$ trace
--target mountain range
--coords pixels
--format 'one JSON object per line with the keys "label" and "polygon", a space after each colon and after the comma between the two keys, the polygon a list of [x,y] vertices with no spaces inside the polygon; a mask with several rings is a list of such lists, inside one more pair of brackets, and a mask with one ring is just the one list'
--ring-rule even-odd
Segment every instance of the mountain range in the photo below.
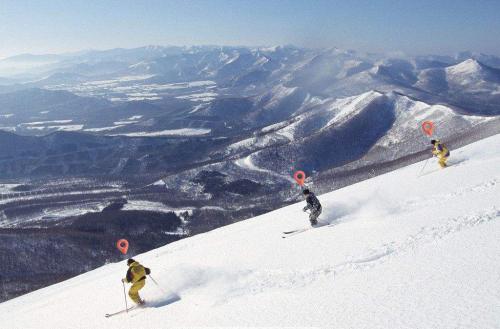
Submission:
{"label": "mountain range", "polygon": [[[429,119],[436,125],[432,138],[441,138],[452,149],[500,132],[500,58],[468,52],[450,56],[392,56],[337,49],[310,49],[288,46],[262,48],[209,46],[177,47],[148,46],[134,49],[117,49],[53,55],[22,55],[0,60],[0,228],[9,239],[4,240],[2,248],[12,248],[12,243],[35,231],[61,236],[60,245],[88,245],[80,240],[91,232],[95,243],[109,243],[114,237],[97,223],[109,217],[111,228],[118,218],[138,217],[137,223],[128,222],[122,228],[123,235],[134,234],[151,224],[159,213],[166,222],[159,226],[167,233],[153,235],[138,251],[142,252],[182,237],[192,235],[256,215],[296,201],[301,193],[292,179],[294,171],[303,170],[307,176],[306,185],[322,194],[430,157],[430,138],[422,133],[421,124]],[[109,254],[81,257],[67,275],[73,275],[113,259]],[[27,291],[33,288],[35,272],[25,278]],[[6,289],[1,297],[8,298],[20,292]],[[36,265],[36,254],[26,251],[28,259]],[[15,271],[17,261],[12,259],[8,269]],[[72,254],[61,252],[59,259],[69,259]]]}
{"label": "mountain range", "polygon": [[[3,91],[0,95],[0,124],[2,130],[24,135],[39,136],[62,131],[68,131],[101,136],[125,136],[139,140],[160,138],[161,142],[182,139],[211,144],[208,153],[200,152],[199,161],[218,162],[252,155],[253,161],[272,167],[280,174],[288,175],[290,163],[311,171],[318,171],[343,165],[366,155],[375,145],[390,148],[397,157],[402,144],[412,152],[422,150],[424,138],[417,147],[421,120],[436,121],[438,138],[446,138],[456,132],[495,119],[500,112],[500,70],[498,57],[464,52],[453,57],[427,56],[391,58],[386,56],[334,49],[307,49],[290,46],[262,48],[205,46],[199,47],[171,47],[149,46],[135,49],[117,49],[58,55],[20,55],[0,61],[0,71],[18,82],[2,86]],[[141,152],[129,152],[126,160],[142,162],[135,172],[122,172],[128,174],[143,173],[151,168]],[[116,138],[100,138],[101,142],[113,144]],[[326,154],[319,161],[316,155],[320,149]],[[113,167],[103,173],[120,172],[119,168]],[[20,175],[33,174],[37,171],[20,171]],[[267,153],[275,153],[275,159],[270,159]]]}

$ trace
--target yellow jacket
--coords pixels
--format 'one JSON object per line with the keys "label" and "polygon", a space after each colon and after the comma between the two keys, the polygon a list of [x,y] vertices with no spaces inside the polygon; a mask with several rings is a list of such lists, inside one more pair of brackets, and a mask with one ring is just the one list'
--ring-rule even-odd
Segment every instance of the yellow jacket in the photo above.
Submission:
{"label": "yellow jacket", "polygon": [[137,281],[144,280],[149,273],[150,273],[150,269],[143,266],[138,262],[134,262],[129,265],[129,268],[126,275],[125,281],[131,283],[136,283]]}
{"label": "yellow jacket", "polygon": [[445,145],[441,142],[438,140],[437,139],[433,147],[432,153],[435,155],[443,157],[448,157],[449,155],[449,151]]}

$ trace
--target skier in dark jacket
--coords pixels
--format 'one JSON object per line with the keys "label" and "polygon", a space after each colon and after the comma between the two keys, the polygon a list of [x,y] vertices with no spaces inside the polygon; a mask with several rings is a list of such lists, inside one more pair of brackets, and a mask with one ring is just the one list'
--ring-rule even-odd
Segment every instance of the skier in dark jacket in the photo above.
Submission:
{"label": "skier in dark jacket", "polygon": [[303,189],[303,193],[306,198],[307,205],[303,208],[304,213],[305,212],[310,209],[309,219],[312,226],[314,226],[318,224],[317,218],[318,218],[322,211],[322,207],[319,201],[315,195],[307,189]]}
{"label": "skier in dark jacket", "polygon": [[145,286],[146,280],[146,275],[149,275],[151,273],[150,269],[143,266],[138,262],[133,259],[128,259],[127,264],[129,267],[126,276],[122,281],[125,283],[132,283],[132,286],[129,291],[129,297],[137,304],[141,305],[145,303],[143,299],[140,298],[139,294],[139,290]]}

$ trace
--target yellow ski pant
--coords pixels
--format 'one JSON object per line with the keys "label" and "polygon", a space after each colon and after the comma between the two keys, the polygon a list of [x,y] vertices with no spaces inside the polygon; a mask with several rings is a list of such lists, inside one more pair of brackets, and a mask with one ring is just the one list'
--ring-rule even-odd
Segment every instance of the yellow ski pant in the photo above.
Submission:
{"label": "yellow ski pant", "polygon": [[133,284],[129,290],[129,297],[137,304],[139,304],[140,300],[141,300],[138,292],[141,289],[145,286],[145,279],[133,283]]}
{"label": "yellow ski pant", "polygon": [[448,157],[445,156],[441,154],[438,154],[437,156],[439,160],[438,162],[441,167],[441,168],[445,168],[447,166],[446,162],[448,158]]}

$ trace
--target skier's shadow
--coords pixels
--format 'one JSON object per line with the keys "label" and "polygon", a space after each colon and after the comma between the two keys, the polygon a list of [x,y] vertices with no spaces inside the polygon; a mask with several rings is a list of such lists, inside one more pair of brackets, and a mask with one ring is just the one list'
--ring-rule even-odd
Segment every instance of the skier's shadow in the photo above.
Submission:
{"label": "skier's shadow", "polygon": [[170,293],[169,295],[161,298],[156,299],[150,302],[149,304],[151,307],[158,308],[166,306],[172,304],[181,300],[181,297],[175,293]]}

